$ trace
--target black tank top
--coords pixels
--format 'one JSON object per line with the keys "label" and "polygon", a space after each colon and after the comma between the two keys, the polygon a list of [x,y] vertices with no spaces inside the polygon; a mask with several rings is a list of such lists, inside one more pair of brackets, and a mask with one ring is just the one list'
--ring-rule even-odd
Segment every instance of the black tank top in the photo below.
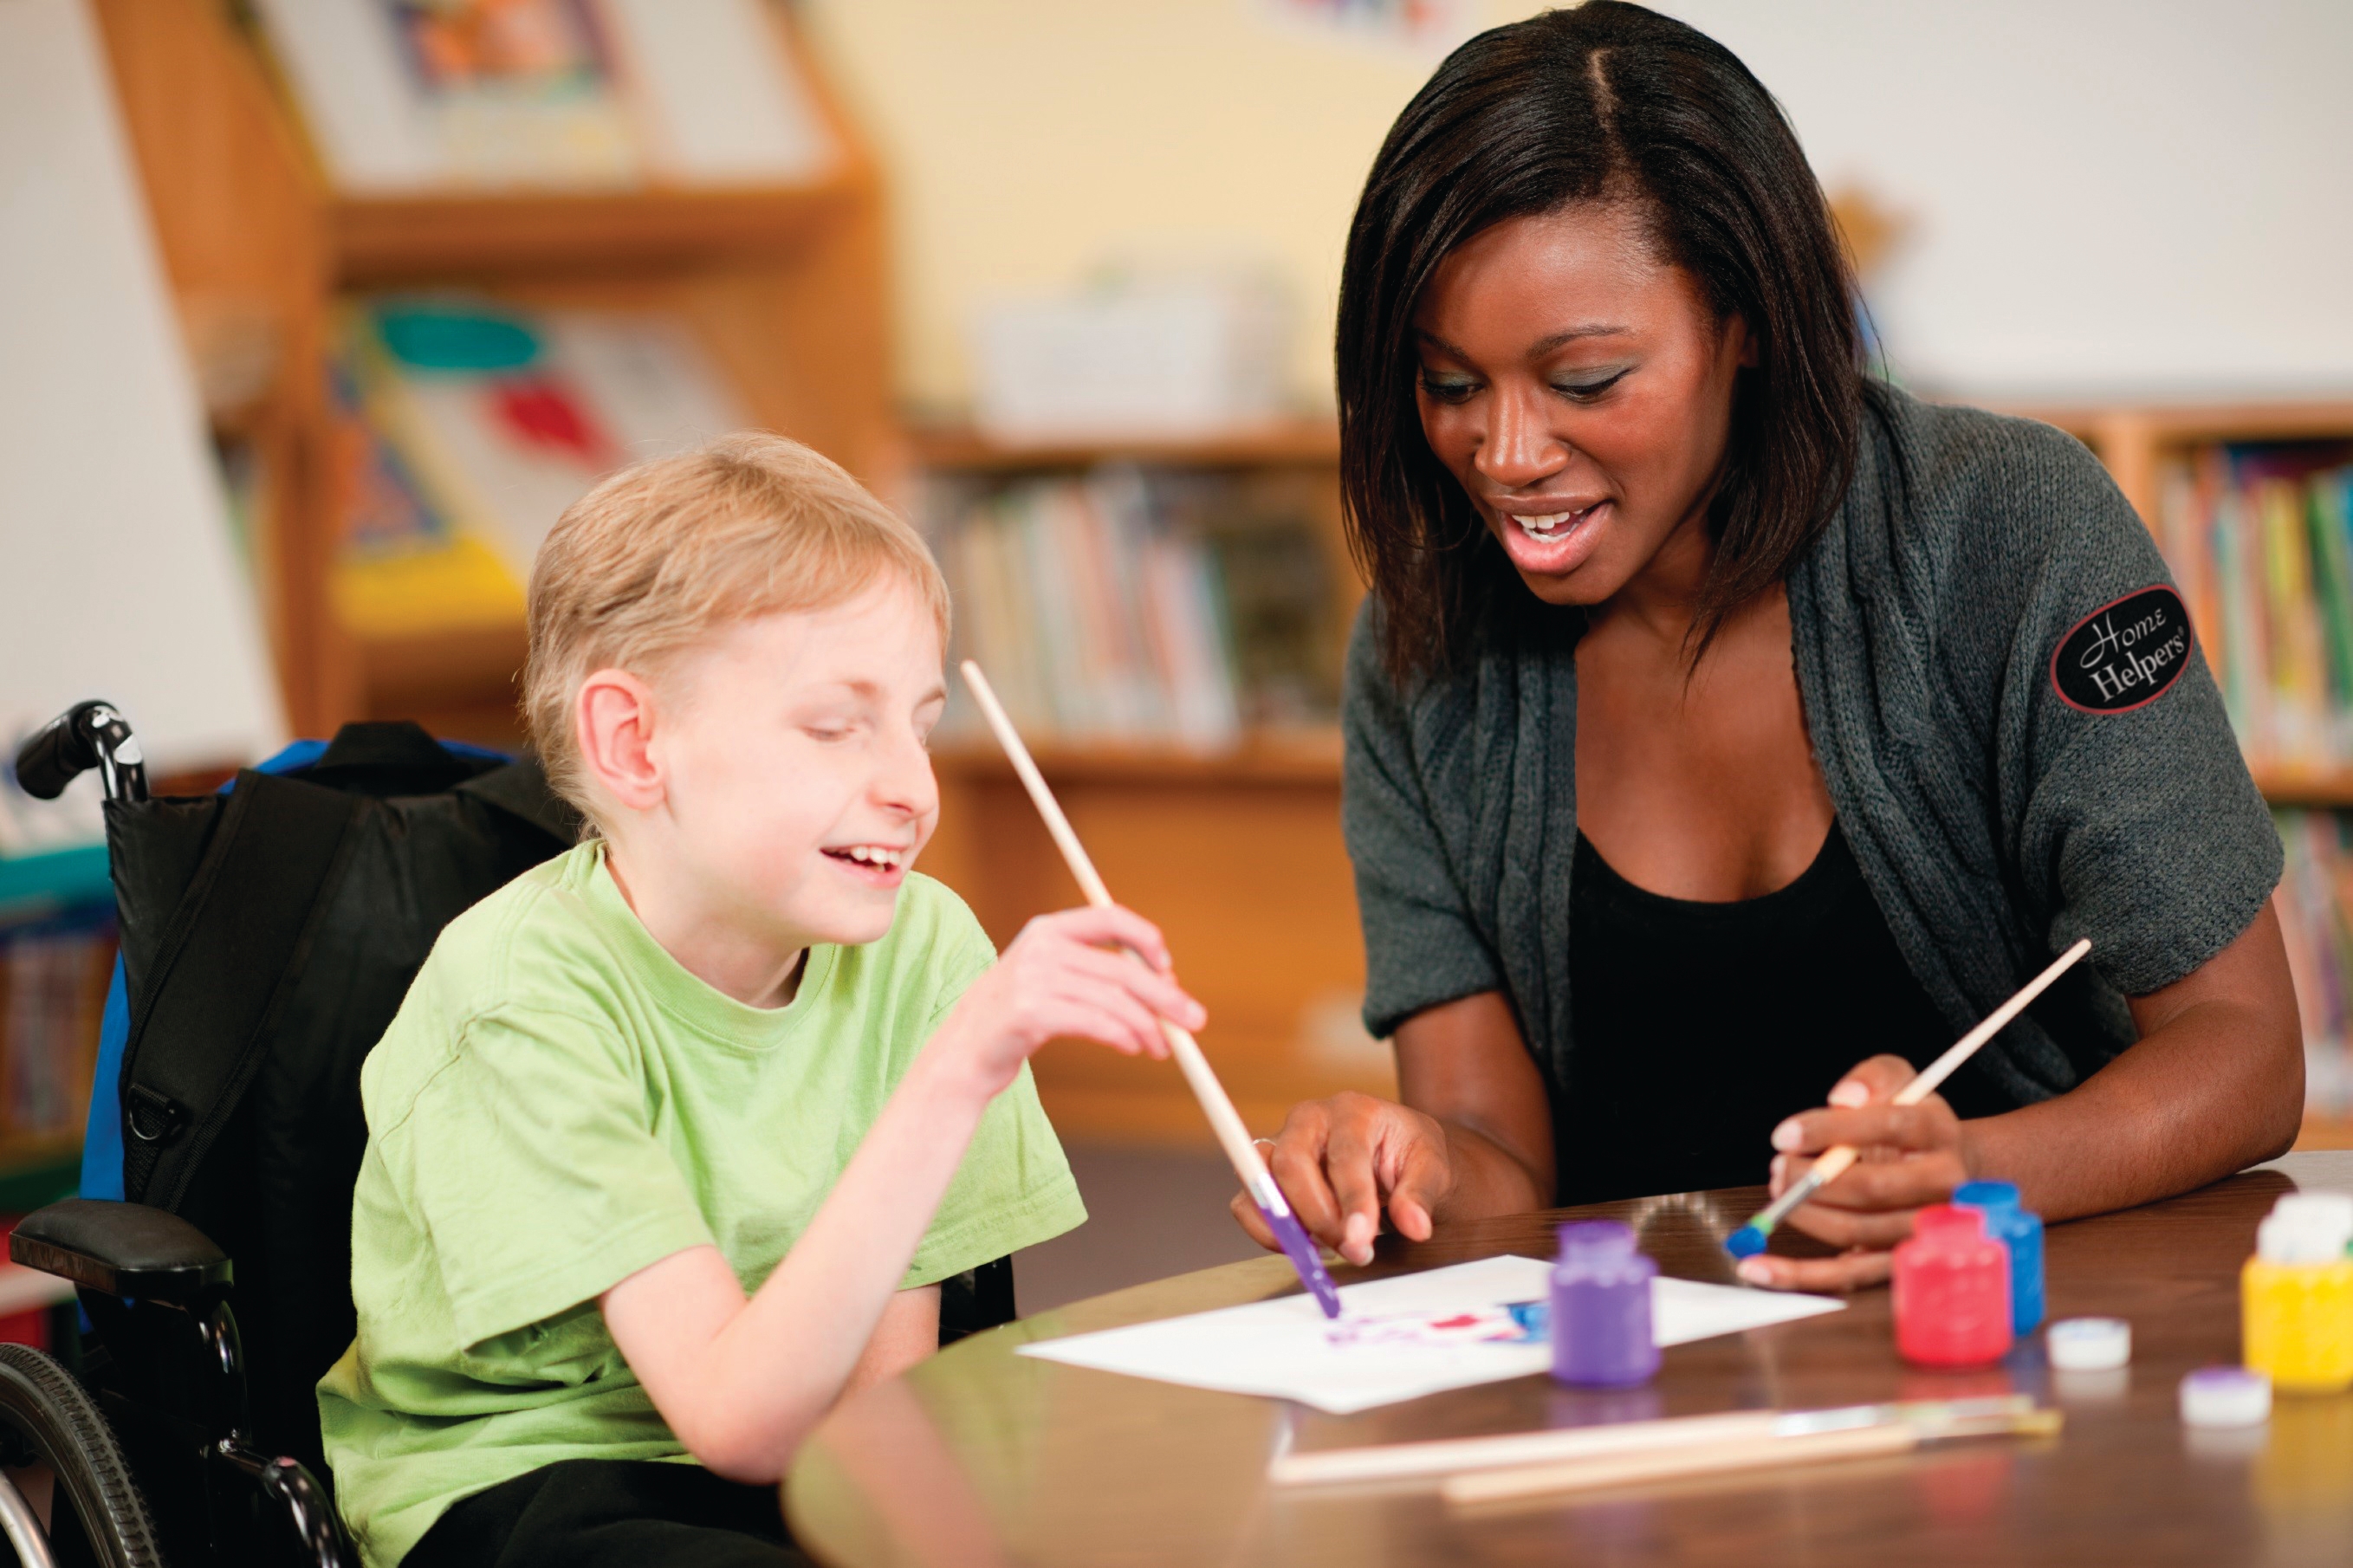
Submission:
{"label": "black tank top", "polygon": [[[1889,1052],[1923,1067],[1957,1038],[1910,971],[1835,822],[1813,864],[1793,883],[1759,898],[1722,904],[1669,898],[1638,888],[1615,872],[1580,832],[1572,877],[1570,976],[1574,1059],[1553,1104],[1560,1204],[1575,1204],[1765,1182],[1772,1155],[1770,1131],[1788,1114],[1820,1106],[1843,1072],[1869,1056]],[[1940,1091],[1964,1118],[2013,1108],[1997,1087],[1965,1067]]]}

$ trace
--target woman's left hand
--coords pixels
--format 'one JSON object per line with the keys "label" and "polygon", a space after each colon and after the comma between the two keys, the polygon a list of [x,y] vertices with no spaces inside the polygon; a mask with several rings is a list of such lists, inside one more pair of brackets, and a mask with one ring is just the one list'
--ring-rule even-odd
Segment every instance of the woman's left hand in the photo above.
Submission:
{"label": "woman's left hand", "polygon": [[1747,1283],[1776,1289],[1842,1291],[1886,1281],[1892,1269],[1891,1247],[1910,1236],[1916,1209],[1947,1201],[1955,1188],[1973,1175],[1962,1123],[1941,1097],[1932,1096],[1916,1106],[1900,1107],[1887,1103],[1917,1072],[1911,1063],[1893,1056],[1878,1056],[1857,1065],[1831,1090],[1828,1108],[1791,1116],[1775,1130],[1771,1190],[1776,1198],[1804,1175],[1820,1152],[1836,1144],[1852,1144],[1862,1158],[1790,1215],[1788,1225],[1844,1251],[1831,1258],[1799,1258],[1761,1255],[1742,1261],[1736,1272]]}

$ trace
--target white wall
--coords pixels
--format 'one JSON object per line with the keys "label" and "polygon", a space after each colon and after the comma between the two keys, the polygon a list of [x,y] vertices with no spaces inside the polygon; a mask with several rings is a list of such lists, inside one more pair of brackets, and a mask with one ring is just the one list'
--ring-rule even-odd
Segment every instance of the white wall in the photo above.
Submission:
{"label": "white wall", "polygon": [[1304,390],[1329,385],[1330,325],[1345,226],[1370,160],[1389,122],[1428,74],[1430,60],[1277,26],[1250,0],[804,0],[818,47],[878,148],[892,191],[901,390],[920,403],[957,404],[970,394],[965,325],[975,303],[1000,291],[1072,285],[1106,260],[1168,251],[1263,259],[1285,279],[1303,318],[1293,346],[1293,374]]}
{"label": "white wall", "polygon": [[18,728],[93,696],[121,707],[159,770],[245,761],[276,742],[284,726],[249,593],[235,556],[194,379],[179,334],[92,21],[79,0],[0,0],[0,744]]}
{"label": "white wall", "polygon": [[[1859,180],[1916,220],[1873,302],[1900,370],[1918,381],[1989,395],[2353,390],[2353,5],[2345,0],[1662,0],[1740,53],[1789,110],[1826,183]],[[1261,253],[1284,270],[1307,316],[1294,359],[1303,390],[1328,394],[1330,322],[1345,225],[1378,140],[1431,62],[1270,24],[1259,0],[804,0],[822,49],[881,147],[893,182],[902,389],[921,400],[955,401],[970,385],[961,329],[972,303],[999,289],[1073,281],[1102,258],[1164,246]],[[1483,0],[1492,21],[1527,13],[1523,0]]]}
{"label": "white wall", "polygon": [[1914,231],[1873,290],[1873,307],[1900,371],[1964,391],[2031,395],[2353,392],[2353,5],[2337,0],[1978,0],[1964,5],[1873,0],[1666,0],[1663,7],[1724,41],[1782,100],[1824,182],[1858,181],[1914,216]]}

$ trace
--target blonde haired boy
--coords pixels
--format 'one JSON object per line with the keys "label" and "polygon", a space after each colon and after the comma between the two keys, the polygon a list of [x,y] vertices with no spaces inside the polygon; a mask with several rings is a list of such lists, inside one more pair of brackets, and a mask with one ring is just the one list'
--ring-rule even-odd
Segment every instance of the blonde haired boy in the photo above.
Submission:
{"label": "blonde haired boy", "polygon": [[939,803],[924,745],[942,708],[946,594],[922,541],[833,464],[781,437],[745,435],[613,476],[565,514],[541,550],[531,587],[526,719],[551,778],[595,826],[590,839],[490,897],[448,926],[362,1075],[370,1138],[354,1195],[353,1279],[358,1337],[319,1385],[323,1434],[341,1506],[371,1566],[795,1563],[773,1489],[806,1433],[845,1390],[906,1368],[937,1343],[938,1281],[1073,1227],[1085,1215],[1025,1063],[1047,1037],[1082,1035],[1128,1053],[1161,1054],[1158,1019],[1198,1026],[1201,1009],[1175,984],[1158,932],[1126,910],[1074,910],[1033,921],[999,959],[965,905],[910,867],[932,833]]}

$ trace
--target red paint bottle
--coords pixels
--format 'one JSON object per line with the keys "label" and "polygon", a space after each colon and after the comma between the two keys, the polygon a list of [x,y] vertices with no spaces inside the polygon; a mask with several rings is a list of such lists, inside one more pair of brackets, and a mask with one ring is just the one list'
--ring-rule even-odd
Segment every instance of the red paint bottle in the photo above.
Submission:
{"label": "red paint bottle", "polygon": [[1905,1361],[1929,1367],[1975,1367],[2000,1359],[2012,1345],[2008,1248],[1987,1234],[1981,1211],[1946,1205],[1923,1208],[1917,1215],[1913,1237],[1894,1248],[1893,1293],[1897,1348]]}

